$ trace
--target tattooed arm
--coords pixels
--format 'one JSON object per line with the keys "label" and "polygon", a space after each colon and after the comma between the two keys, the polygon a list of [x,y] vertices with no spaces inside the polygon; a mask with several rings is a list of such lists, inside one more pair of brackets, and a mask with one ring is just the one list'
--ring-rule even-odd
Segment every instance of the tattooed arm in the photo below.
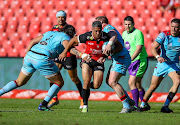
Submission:
{"label": "tattooed arm", "polygon": [[76,55],[80,57],[87,62],[90,62],[91,60],[90,56],[88,54],[80,52],[80,51],[75,48],[71,48],[73,49],[70,49],[70,53],[74,55]]}

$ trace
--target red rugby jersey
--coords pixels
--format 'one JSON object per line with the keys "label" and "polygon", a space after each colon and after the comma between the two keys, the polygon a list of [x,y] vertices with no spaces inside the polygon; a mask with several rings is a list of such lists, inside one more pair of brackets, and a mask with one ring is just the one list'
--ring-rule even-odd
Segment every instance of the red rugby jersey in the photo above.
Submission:
{"label": "red rugby jersey", "polygon": [[78,36],[78,41],[81,43],[85,43],[87,47],[86,48],[85,53],[89,54],[92,59],[96,61],[101,57],[105,56],[106,55],[102,54],[102,47],[104,42],[109,41],[110,37],[111,38],[109,34],[102,31],[102,36],[98,41],[93,37],[92,32],[92,31],[88,32],[87,32]]}

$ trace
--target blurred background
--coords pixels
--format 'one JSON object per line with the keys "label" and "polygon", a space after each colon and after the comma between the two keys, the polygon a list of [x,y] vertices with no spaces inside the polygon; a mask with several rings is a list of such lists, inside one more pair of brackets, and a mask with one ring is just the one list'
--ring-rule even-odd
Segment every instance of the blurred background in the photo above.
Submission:
{"label": "blurred background", "polygon": [[[24,57],[26,48],[29,43],[31,39],[47,31],[52,30],[52,27],[57,24],[56,17],[56,12],[60,10],[64,10],[67,14],[67,22],[75,27],[78,35],[86,32],[91,30],[91,25],[95,18],[95,17],[105,15],[109,19],[109,23],[116,28],[121,34],[124,30],[123,22],[124,18],[129,15],[133,17],[135,21],[135,27],[143,32],[145,41],[145,46],[149,57],[153,57],[150,52],[150,48],[153,41],[157,37],[159,33],[165,30],[169,30],[169,26],[170,22],[173,18],[180,18],[179,0],[173,0],[173,4],[170,8],[166,8],[169,4],[171,0],[0,0],[0,72],[1,70],[0,76],[1,82],[0,87],[7,83],[11,78],[16,79],[22,65],[22,58],[16,58],[19,57]],[[145,84],[148,88],[150,83],[151,78],[156,62],[154,59],[150,58],[148,72],[145,75]],[[50,87],[44,87],[40,84],[37,88],[38,79],[42,79],[41,82],[46,83],[47,81],[40,77],[38,73],[32,79],[35,86],[31,85],[30,89],[47,89]],[[165,89],[161,89],[156,90],[165,92],[168,91],[170,85],[166,84]],[[66,71],[62,70],[65,78],[70,79]],[[81,70],[78,66],[79,77],[81,77]],[[127,84],[128,74],[124,79],[125,83]],[[66,89],[71,89],[75,87],[70,86],[74,83],[70,83],[71,85]],[[172,82],[165,78],[166,83]],[[125,89],[128,89],[128,85],[127,85],[126,85]],[[106,71],[109,65],[107,64]],[[8,58],[10,57],[16,57],[14,58]],[[27,86],[23,88],[28,88]],[[107,91],[110,89],[108,87]]]}

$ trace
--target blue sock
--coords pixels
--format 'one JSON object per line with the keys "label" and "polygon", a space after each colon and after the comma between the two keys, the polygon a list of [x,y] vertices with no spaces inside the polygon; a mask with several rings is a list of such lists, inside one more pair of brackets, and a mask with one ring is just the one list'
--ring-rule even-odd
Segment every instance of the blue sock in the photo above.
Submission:
{"label": "blue sock", "polygon": [[126,99],[122,101],[123,107],[124,108],[130,108],[129,102],[127,97]]}
{"label": "blue sock", "polygon": [[130,99],[130,98],[126,91],[125,92],[125,93],[128,99]]}
{"label": "blue sock", "polygon": [[58,85],[54,84],[53,84],[50,88],[47,95],[44,99],[46,102],[49,102],[53,97],[55,95],[59,92],[60,88]]}
{"label": "blue sock", "polygon": [[175,95],[175,93],[170,92],[168,96],[167,97],[166,102],[165,100],[164,106],[169,106],[170,103]]}
{"label": "blue sock", "polygon": [[0,96],[3,95],[3,94],[15,89],[18,87],[16,82],[14,81],[12,81],[7,84],[1,89],[0,90]]}

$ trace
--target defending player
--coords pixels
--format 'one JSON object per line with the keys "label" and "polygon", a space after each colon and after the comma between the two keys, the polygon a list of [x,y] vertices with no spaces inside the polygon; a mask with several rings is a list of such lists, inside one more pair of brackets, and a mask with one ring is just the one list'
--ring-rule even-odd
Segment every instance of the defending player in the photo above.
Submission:
{"label": "defending player", "polygon": [[[99,63],[97,62],[99,58],[104,56],[102,53],[102,46],[104,42],[109,41],[110,41],[109,45],[111,48],[112,43],[116,40],[116,36],[114,34],[108,33],[108,34],[102,31],[102,27],[101,22],[97,21],[94,21],[92,25],[92,31],[88,32],[85,33],[71,39],[71,40],[63,52],[59,57],[60,59],[64,59],[68,50],[72,47],[76,45],[78,45],[78,43],[85,43],[87,46],[85,53],[77,53],[75,48],[71,49],[76,55],[83,57],[88,55],[89,57],[89,61],[82,60],[81,62],[82,72],[82,76],[84,84],[83,87],[82,93],[84,105],[83,106],[82,112],[88,112],[88,100],[90,93],[90,84],[91,78],[93,75],[93,80],[94,86],[96,89],[100,87],[102,83],[103,79],[104,67],[104,63]],[[107,53],[110,51],[106,50]]]}
{"label": "defending player", "polygon": [[142,79],[147,69],[148,65],[148,61],[147,57],[148,57],[144,44],[144,37],[141,31],[135,28],[134,25],[134,19],[130,16],[128,16],[124,18],[124,22],[125,30],[127,30],[123,32],[122,37],[123,38],[125,43],[124,43],[126,48],[129,52],[131,56],[131,64],[128,69],[129,73],[129,84],[133,98],[133,99],[135,102],[133,109],[135,111],[139,110],[139,105],[138,107],[139,99],[140,98],[142,102],[143,98],[143,97],[145,93],[144,89],[142,86]]}
{"label": "defending player", "polygon": [[[69,75],[71,79],[75,84],[79,92],[81,97],[81,100],[80,107],[78,108],[82,109],[83,105],[82,95],[81,94],[82,88],[82,84],[80,80],[77,75],[77,60],[75,55],[72,55],[69,51],[67,54],[67,57],[65,61],[59,61],[58,57],[57,59],[56,57],[54,61],[55,62],[59,69],[61,70],[63,66],[66,70],[67,69]],[[71,32],[69,34],[70,37],[73,38],[75,34],[75,28],[73,26],[66,23],[67,14],[62,10],[61,10],[57,12],[56,15],[57,20],[58,24],[53,27],[53,31],[57,31],[64,32],[64,31],[67,27],[71,26]],[[50,102],[49,101],[48,107],[53,107],[51,106],[55,105],[59,104],[59,101],[57,96],[56,94]],[[50,81],[50,86],[53,85],[53,82]]]}
{"label": "defending player", "polygon": [[15,81],[12,81],[5,85],[0,91],[0,96],[10,91],[26,84],[27,82],[31,77],[33,73],[37,70],[39,71],[41,75],[45,76],[45,78],[46,78],[54,83],[50,88],[47,95],[44,99],[42,103],[39,105],[38,110],[43,111],[51,111],[47,106],[48,103],[52,98],[62,87],[64,83],[63,79],[60,73],[58,68],[55,64],[52,59],[53,59],[59,56],[59,55],[64,49],[71,38],[66,34],[62,32],[49,31],[38,37],[32,40],[27,48],[27,53],[25,57],[24,58],[23,65],[20,73],[18,77]]}
{"label": "defending player", "polygon": [[114,34],[118,34],[117,40],[119,41],[115,42],[113,46],[115,47],[111,55],[112,61],[112,63],[109,69],[106,79],[106,83],[112,88],[113,88],[116,93],[122,102],[123,104],[123,108],[121,112],[119,113],[127,113],[131,112],[131,110],[130,106],[134,105],[134,101],[131,99],[130,98],[126,92],[123,88],[118,82],[121,77],[126,75],[126,72],[131,62],[131,59],[128,51],[124,46],[124,42],[120,34],[114,27],[109,24],[108,25],[108,21],[107,17],[103,16],[100,16],[96,17],[96,20],[100,21],[102,24],[103,31],[107,33],[110,32],[114,32]]}
{"label": "defending player", "polygon": [[[152,77],[151,84],[149,88],[146,92],[144,96],[143,101],[140,106],[141,110],[143,111],[150,110],[150,107],[147,102],[153,93],[159,85],[165,76],[167,75],[171,78],[173,82],[173,86],[170,88],[169,93],[163,107],[161,108],[161,112],[166,113],[171,113],[174,111],[170,109],[169,110],[169,105],[176,93],[177,93],[180,82],[180,67],[179,63],[180,49],[180,19],[173,19],[171,22],[170,31],[165,31],[161,32],[155,40],[151,48],[151,52],[158,62],[154,70],[153,76]],[[159,47],[160,45],[161,53],[159,56],[157,50]]]}

